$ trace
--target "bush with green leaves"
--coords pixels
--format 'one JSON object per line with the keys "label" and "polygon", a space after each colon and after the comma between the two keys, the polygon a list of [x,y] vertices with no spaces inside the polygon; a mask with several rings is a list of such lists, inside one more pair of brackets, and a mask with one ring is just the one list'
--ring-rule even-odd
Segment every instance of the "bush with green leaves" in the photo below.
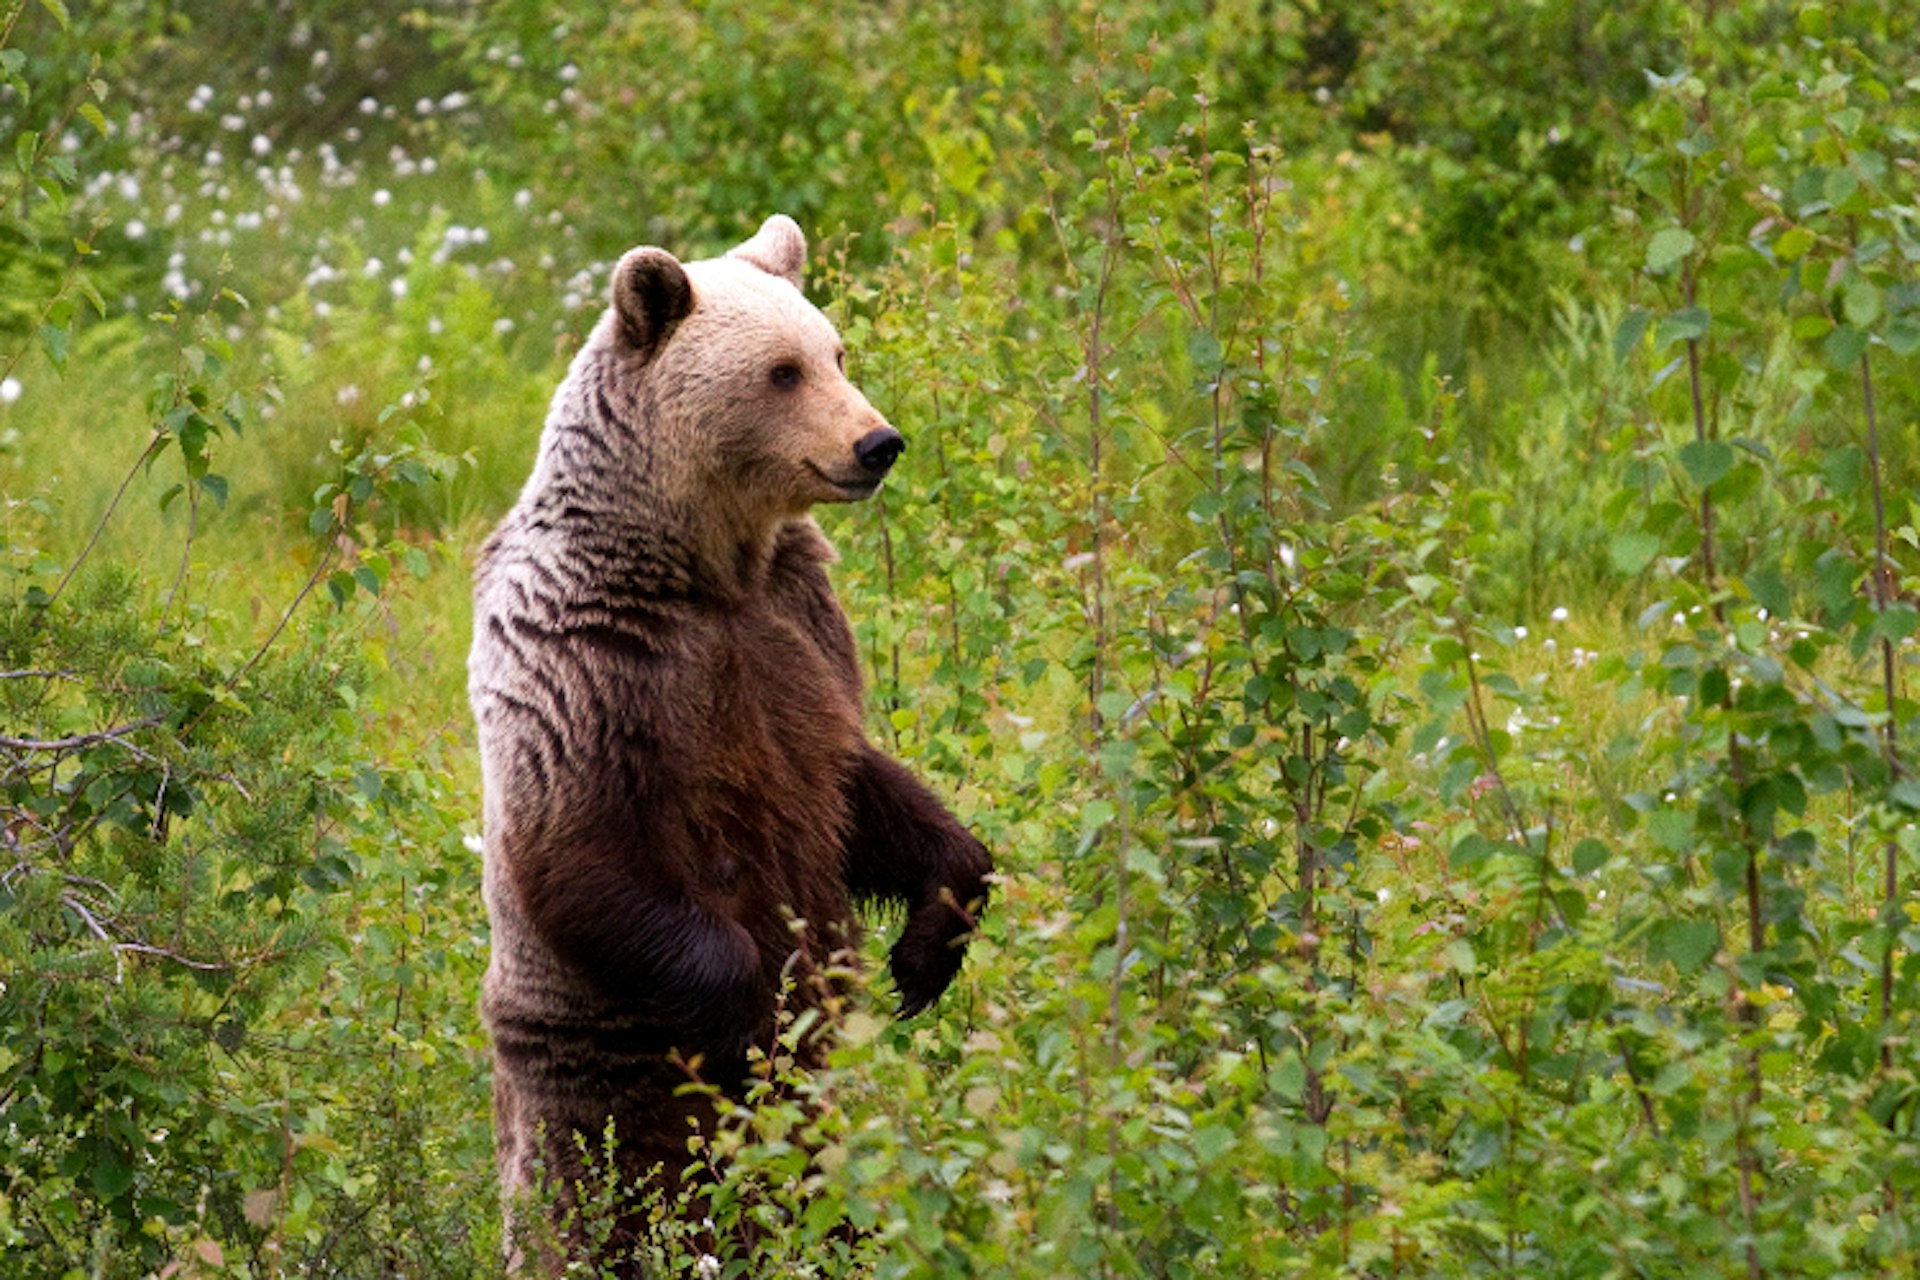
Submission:
{"label": "bush with green leaves", "polygon": [[[1920,330],[1916,20],[1901,5],[1519,7],[1141,3],[1058,5],[551,11],[531,4],[410,6],[345,58],[353,14],[316,7],[302,65],[277,45],[220,80],[173,55],[196,8],[65,14],[60,5],[2,5],[16,190],[0,220],[0,481],[7,524],[0,708],[0,1270],[25,1275],[489,1275],[500,1265],[477,985],[486,947],[477,878],[478,787],[462,695],[466,559],[529,465],[545,392],[596,310],[606,264],[636,239],[701,253],[780,207],[821,243],[810,285],[848,340],[853,375],[911,441],[883,496],[822,514],[869,679],[873,732],[936,784],[995,849],[1003,875],[962,977],[935,1014],[900,1023],[865,985],[836,1008],[832,1067],[809,1076],[779,1049],[706,1146],[712,1178],[688,1201],[604,1182],[581,1190],[583,1214],[651,1196],[658,1273],[745,1276],[1884,1276],[1913,1271],[1920,1168],[1913,667]],[[373,112],[294,109],[321,43],[336,77],[383,75]],[[890,920],[874,920],[867,972],[881,974]]]}

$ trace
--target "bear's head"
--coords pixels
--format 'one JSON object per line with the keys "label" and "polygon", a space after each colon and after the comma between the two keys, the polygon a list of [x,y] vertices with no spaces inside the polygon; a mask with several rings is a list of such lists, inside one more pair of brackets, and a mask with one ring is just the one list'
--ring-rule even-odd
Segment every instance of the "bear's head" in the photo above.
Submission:
{"label": "bear's head", "polygon": [[845,350],[833,325],[800,292],[806,240],[793,219],[775,214],[750,239],[719,258],[682,263],[664,249],[648,246],[629,250],[616,267],[606,333],[620,363],[637,372],[650,400],[649,417],[672,438],[666,443],[689,469],[680,478],[705,502],[724,503],[741,519],[758,524],[796,518],[816,503],[859,500],[874,493],[906,442],[845,376]]}

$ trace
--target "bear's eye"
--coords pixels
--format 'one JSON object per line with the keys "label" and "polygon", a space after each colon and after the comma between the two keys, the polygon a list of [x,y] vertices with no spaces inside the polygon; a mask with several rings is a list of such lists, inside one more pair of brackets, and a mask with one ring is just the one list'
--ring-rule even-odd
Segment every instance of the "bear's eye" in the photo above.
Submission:
{"label": "bear's eye", "polygon": [[784,389],[789,389],[798,386],[803,375],[800,366],[792,362],[781,362],[772,368],[768,378],[774,386]]}

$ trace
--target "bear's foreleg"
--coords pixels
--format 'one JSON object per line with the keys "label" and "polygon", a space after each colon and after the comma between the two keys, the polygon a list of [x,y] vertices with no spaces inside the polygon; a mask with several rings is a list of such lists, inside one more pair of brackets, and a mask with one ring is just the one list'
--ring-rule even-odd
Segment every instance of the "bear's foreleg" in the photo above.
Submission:
{"label": "bear's foreleg", "polygon": [[743,1077],[748,1048],[772,1016],[773,997],[754,938],[741,923],[671,883],[642,884],[610,853],[575,846],[573,858],[553,861],[550,875],[523,868],[515,880],[532,926],[559,955],[592,978],[618,1003],[645,1010],[650,1022],[676,1030],[674,1048],[685,1057],[704,1056],[707,1079],[730,1087]]}
{"label": "bear's foreleg", "polygon": [[902,1017],[917,1013],[937,999],[958,972],[966,944],[987,901],[992,860],[987,850],[916,777],[894,760],[867,745],[860,754],[850,786],[852,829],[847,842],[847,884],[857,897],[903,902],[908,909],[904,929],[890,952],[890,969],[900,995]]}

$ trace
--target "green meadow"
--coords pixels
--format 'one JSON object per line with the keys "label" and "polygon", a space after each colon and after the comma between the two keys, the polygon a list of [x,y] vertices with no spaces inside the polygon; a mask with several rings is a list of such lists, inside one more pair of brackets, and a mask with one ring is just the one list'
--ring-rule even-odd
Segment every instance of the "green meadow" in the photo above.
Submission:
{"label": "green meadow", "polygon": [[[1043,0],[647,5],[460,0],[0,0],[0,1274],[30,1278],[487,1277],[502,1273],[481,981],[480,782],[464,688],[472,557],[530,470],[546,403],[634,243],[706,257],[788,212],[811,238],[808,293],[842,329],[851,376],[909,442],[879,498],[819,512],[867,668],[870,734],[930,782],[995,851],[1000,879],[963,973],[934,1011],[894,1020],[881,915],[827,1072],[762,1061],[763,1097],[708,1142],[718,1254],[662,1202],[649,1260],[661,1277],[1898,1277],[1920,1270],[1920,708],[1913,696],[1920,597],[1920,12],[1900,0],[1473,4],[1465,0]],[[630,1189],[582,1188],[589,1217]]]}

